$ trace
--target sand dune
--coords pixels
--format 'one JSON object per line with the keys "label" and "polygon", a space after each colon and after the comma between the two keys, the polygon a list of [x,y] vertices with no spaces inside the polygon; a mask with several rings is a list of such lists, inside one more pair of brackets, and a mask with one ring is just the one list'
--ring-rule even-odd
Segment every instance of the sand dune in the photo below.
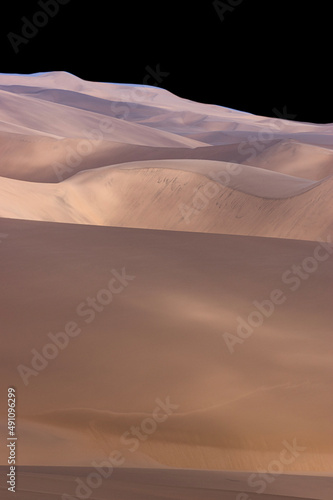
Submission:
{"label": "sand dune", "polygon": [[162,160],[169,159],[194,159],[222,161],[240,164],[244,164],[311,180],[320,180],[333,174],[333,150],[301,144],[294,141],[283,141],[275,140],[263,142],[260,147],[260,152],[256,150],[250,142],[244,142],[215,146],[202,146],[193,148],[181,147],[159,147],[130,144],[100,140],[98,135],[91,134],[82,139],[59,139],[38,135],[30,135],[2,132],[0,136],[0,175],[14,179],[38,182],[59,182],[68,178],[83,170],[87,170],[104,166],[140,161]]}
{"label": "sand dune", "polygon": [[256,166],[270,170],[315,180],[319,180],[333,174],[333,151],[331,149],[299,143],[292,140],[286,141],[276,141],[271,147],[267,148],[254,158],[253,151],[247,163],[251,165]]}
{"label": "sand dune", "polygon": [[[255,488],[248,484],[248,475],[241,472],[226,473],[220,472],[198,471],[126,469],[115,469],[108,478],[104,478],[99,488],[82,490],[86,495],[90,492],[96,500],[115,497],[124,500],[132,500],[134,497],[139,500],[153,500],[157,498],[187,500],[198,500],[204,498],[210,500],[230,500],[251,498],[256,496]],[[78,485],[86,484],[90,474],[96,474],[96,470],[92,468],[82,468],[78,467],[67,469],[63,467],[54,468],[46,467],[33,468],[29,467],[23,467],[18,470],[21,478],[20,488],[16,495],[17,500],[51,500],[55,497],[59,498],[65,492],[75,498],[75,492]],[[333,478],[327,478],[319,476],[273,475],[273,481],[266,484],[265,493],[259,496],[265,500],[330,500]],[[11,499],[10,493],[2,492],[4,500]]]}
{"label": "sand dune", "polygon": [[278,237],[308,240],[318,238],[323,233],[332,236],[332,178],[316,182],[254,167],[227,164],[223,162],[195,160],[160,160],[129,163],[80,172],[66,181],[55,184],[26,182],[3,178],[0,187],[0,216],[4,217],[45,221],[189,231]]}
{"label": "sand dune", "polygon": [[[327,399],[330,380],[331,305],[330,294],[332,271],[330,260],[321,263],[317,271],[293,293],[288,280],[281,281],[284,272],[314,253],[317,243],[290,240],[99,227],[2,219],[1,230],[11,235],[0,248],[3,267],[0,281],[7,283],[0,302],[13,304],[3,312],[3,324],[7,333],[6,354],[2,366],[2,385],[10,378],[20,392],[20,456],[23,463],[40,463],[53,465],[61,458],[63,465],[75,465],[79,448],[75,443],[86,444],[80,454],[80,465],[88,465],[111,449],[130,445],[119,440],[125,431],[151,415],[157,398],[164,401],[169,396],[174,405],[179,406],[149,439],[141,443],[139,452],[163,466],[197,468],[252,470],[257,467],[266,467],[282,449],[284,440],[296,441],[306,449],[286,470],[330,472],[332,447],[329,436],[331,409]],[[253,310],[253,300],[262,301],[276,288],[281,288],[287,298],[271,317],[231,354],[223,338],[223,332],[235,332],[239,313],[246,318]],[[48,332],[60,332],[68,321],[77,321],[83,332],[39,374],[30,376],[27,389],[16,368],[20,364],[30,366],[33,347],[40,352],[49,341]],[[135,277],[124,291],[98,313],[94,321],[86,323],[89,313],[76,315],[77,305],[107,286],[111,269],[121,269],[125,266],[128,274]],[[58,441],[51,456],[45,443],[49,441]],[[98,373],[98,392],[95,380],[91,373]],[[42,424],[32,432],[31,423]],[[60,392],[49,388],[63,387]],[[244,262],[244,246],[248,256]]]}
{"label": "sand dune", "polygon": [[[331,139],[332,125],[320,125],[304,123],[291,123],[287,120],[271,119],[216,106],[197,103],[180,98],[163,89],[153,87],[94,83],[96,82],[86,82],[64,72],[55,72],[47,74],[27,76],[20,76],[0,74],[0,87],[14,107],[15,103],[24,102],[29,108],[33,100],[34,110],[53,109],[51,101],[71,115],[71,109],[78,113],[84,109],[93,114],[97,112],[114,116],[118,113],[124,114],[126,122],[151,124],[151,128],[170,132],[170,127],[175,126],[179,135],[220,133],[221,139],[230,132],[237,135],[256,131],[258,135],[277,134],[278,138],[290,138],[290,134],[301,138],[301,142],[319,144],[333,144]],[[103,106],[103,99],[108,101],[107,106]],[[144,110],[143,116],[139,111]]]}
{"label": "sand dune", "polygon": [[[6,107],[0,108],[0,129],[6,132],[8,123],[20,133],[23,128],[31,133],[47,135],[54,137],[76,137],[84,132],[88,133],[92,131],[99,132],[105,140],[111,139],[121,142],[126,140],[134,144],[173,146],[180,145],[191,147],[202,144],[200,142],[185,138],[181,138],[169,132],[156,130],[150,127],[122,120],[115,117],[64,105],[56,103],[41,101],[37,99],[0,90],[0,98],[6,102]],[[23,116],[21,112],[23,108],[25,112]]]}
{"label": "sand dune", "polygon": [[[0,390],[3,395],[9,386],[16,386],[18,402],[17,423],[19,476],[17,498],[25,500],[77,498],[76,483],[96,471],[96,462],[113,459],[114,474],[85,496],[94,499],[206,499],[329,500],[332,488],[333,457],[331,392],[333,209],[333,124],[321,125],[257,116],[227,108],[192,102],[157,87],[87,82],[62,71],[32,75],[0,75],[0,229],[2,346],[0,370]],[[2,404],[0,427],[2,442],[7,438],[7,408]],[[1,446],[0,463],[6,465],[8,450]],[[1,483],[1,498],[12,498]]]}
{"label": "sand dune", "polygon": [[[81,171],[100,167],[137,161],[173,159],[191,159],[214,160],[236,163],[244,163],[265,168],[266,163],[265,158],[256,157],[250,160],[251,152],[241,142],[222,146],[202,146],[193,148],[181,147],[159,147],[122,143],[101,140],[97,134],[92,134],[80,139],[57,139],[39,135],[28,135],[3,132],[0,135],[0,172],[1,176],[22,180],[38,182],[59,182],[68,178]],[[267,141],[262,148],[271,148],[277,141]],[[316,172],[310,173],[312,179]],[[251,143],[247,143],[248,148]]]}

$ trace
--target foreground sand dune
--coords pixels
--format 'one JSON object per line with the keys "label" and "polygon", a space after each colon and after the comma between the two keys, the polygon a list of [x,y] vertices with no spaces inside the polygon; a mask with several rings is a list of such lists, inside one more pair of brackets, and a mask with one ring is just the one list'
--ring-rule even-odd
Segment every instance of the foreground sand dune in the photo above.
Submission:
{"label": "foreground sand dune", "polygon": [[[303,451],[285,470],[330,472],[332,465],[332,443],[330,433],[332,408],[327,398],[330,384],[331,306],[330,293],[332,266],[329,258],[319,263],[317,271],[303,280],[295,291],[291,268],[313,255],[318,243],[303,241],[62,224],[2,219],[1,231],[10,235],[0,247],[2,264],[1,282],[6,283],[0,302],[12,304],[2,315],[7,338],[2,369],[1,385],[10,379],[20,394],[20,459],[22,464],[87,465],[114,449],[129,451],[130,444],[121,439],[124,432],[152,415],[157,397],[164,401],[168,396],[177,408],[139,448],[144,460],[172,467],[252,470],[258,467],[264,468],[279,455],[285,440],[291,443],[295,440]],[[49,341],[48,332],[60,332],[68,321],[76,321],[83,330],[42,372],[28,375],[27,388],[17,370],[17,365],[31,366],[34,347],[39,353]],[[231,353],[222,334],[236,332],[239,314],[246,319],[255,308],[253,301],[263,302],[278,287],[285,294],[285,301]],[[113,269],[124,269],[131,277],[126,288],[109,303],[94,314],[82,302],[107,287]],[[53,443],[52,456],[44,443]],[[248,256],[244,262],[244,247]]]}
{"label": "foreground sand dune", "polygon": [[[333,210],[333,124],[320,125],[258,116],[217,106],[192,102],[155,87],[87,82],[62,71],[35,75],[0,75],[0,260],[2,337],[0,393],[13,385],[17,392],[18,481],[16,497],[20,500],[82,499],[75,488],[94,473],[101,462],[112,463],[112,474],[82,497],[98,500],[113,498],[134,499],[330,500],[333,468],[331,350],[332,346]],[[1,404],[0,438],[7,442],[7,408]],[[6,488],[4,469],[1,470],[1,498],[12,498]],[[0,446],[0,464],[7,464],[8,449]]]}

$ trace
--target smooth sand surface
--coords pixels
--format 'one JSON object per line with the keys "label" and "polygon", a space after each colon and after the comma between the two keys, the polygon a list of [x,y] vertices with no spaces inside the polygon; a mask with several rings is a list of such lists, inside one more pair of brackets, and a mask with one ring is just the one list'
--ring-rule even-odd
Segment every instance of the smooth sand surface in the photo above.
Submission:
{"label": "smooth sand surface", "polygon": [[[333,456],[331,388],[333,241],[333,127],[257,116],[217,106],[191,102],[154,87],[87,82],[63,72],[32,75],[0,75],[0,308],[2,321],[1,394],[11,385],[17,389],[18,465],[31,467],[18,470],[18,500],[58,499],[66,492],[75,499],[75,479],[86,476],[96,464],[114,458],[117,470],[89,495],[89,499],[130,498],[270,500],[292,499],[329,500],[332,489]],[[7,407],[1,403],[0,437],[3,444],[7,438]],[[251,475],[266,471],[264,491],[257,492]],[[8,449],[0,446],[0,464],[7,464]],[[11,498],[1,482],[2,498]]]}
{"label": "smooth sand surface", "polygon": [[[256,467],[264,468],[281,452],[285,440],[305,448],[297,459],[284,467],[293,471],[330,471],[332,467],[331,403],[328,397],[331,374],[331,285],[333,272],[331,258],[319,263],[317,271],[301,282],[296,291],[290,274],[283,278],[284,273],[314,254],[317,243],[293,240],[48,223],[2,219],[0,228],[10,235],[0,247],[2,265],[1,280],[4,285],[0,303],[10,305],[1,312],[6,335],[6,356],[1,367],[3,391],[9,379],[16,386],[20,397],[20,463],[88,465],[114,447],[127,453],[132,444],[119,441],[126,431],[152,414],[156,398],[171,398],[171,402],[179,407],[148,439],[142,441],[139,452],[163,466],[195,468],[251,470]],[[28,377],[29,386],[25,386],[17,370],[17,365],[31,366],[34,347],[39,353],[49,341],[48,333],[59,333],[69,321],[76,321],[83,331],[40,372]],[[274,289],[280,289],[285,298],[272,314],[230,353],[223,337],[224,332],[236,333],[238,315],[246,319],[255,309],[253,302],[266,300]],[[111,303],[92,314],[86,304],[78,313],[77,306],[107,288],[113,269],[123,269],[133,278],[121,294],[115,294]],[[52,454],[44,443],[54,442]],[[130,460],[140,461],[136,454],[130,453]]]}

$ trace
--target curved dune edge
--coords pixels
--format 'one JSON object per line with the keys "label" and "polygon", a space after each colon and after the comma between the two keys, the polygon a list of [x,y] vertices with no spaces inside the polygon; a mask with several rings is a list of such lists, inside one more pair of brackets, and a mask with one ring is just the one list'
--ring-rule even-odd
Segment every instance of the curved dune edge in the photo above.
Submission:
{"label": "curved dune edge", "polygon": [[253,151],[246,163],[255,166],[269,170],[314,180],[319,180],[333,174],[333,149],[321,146],[305,144],[292,139],[278,141],[272,142],[272,146],[264,149],[259,155],[254,156]]}
{"label": "curved dune edge", "polygon": [[104,140],[98,140],[95,134],[74,138],[59,139],[38,135],[29,135],[0,132],[0,176],[29,181],[57,183],[70,177],[83,170],[88,170],[105,166],[124,164],[130,162],[160,160],[213,160],[248,165],[275,172],[311,180],[318,181],[333,174],[333,154],[332,150],[300,143],[292,140],[270,140],[262,142],[260,152],[256,151],[251,143],[247,141],[221,146],[202,146],[193,148],[183,147],[158,147],[138,145]]}
{"label": "curved dune edge", "polygon": [[[197,170],[209,170],[212,177],[224,175],[228,168],[221,162],[192,162],[180,161],[172,162],[165,160],[157,163],[141,162],[84,171],[59,184],[36,183],[2,178],[1,187],[0,215],[7,218],[126,227],[135,227],[170,230],[203,232],[301,239],[317,239],[324,232],[328,235],[332,233],[332,178],[317,182],[294,178],[292,183],[289,176],[248,166],[241,166],[242,172],[235,176],[238,186],[228,173],[229,184],[235,183],[236,190],[209,179]],[[239,188],[251,186],[255,190],[270,191],[276,195],[284,193],[286,184],[294,196],[286,198],[268,199],[241,192]],[[264,178],[263,186],[256,186],[253,180]],[[311,225],[311,220],[316,220],[316,224]]]}
{"label": "curved dune edge", "polygon": [[[192,139],[178,136],[166,130],[159,130],[137,123],[122,120],[110,115],[106,116],[96,112],[73,108],[57,103],[39,100],[19,94],[15,95],[0,89],[0,95],[7,104],[6,109],[0,109],[0,130],[7,131],[21,131],[23,126],[34,134],[48,135],[52,137],[70,137],[75,138],[83,130],[87,132],[92,131],[101,131],[104,139],[111,139],[121,142],[128,141],[134,144],[157,146],[174,146],[195,147],[205,144]],[[7,123],[10,124],[11,130],[6,130]],[[21,112],[23,108],[25,112],[23,116]],[[52,115],[52,120],[48,119]]]}

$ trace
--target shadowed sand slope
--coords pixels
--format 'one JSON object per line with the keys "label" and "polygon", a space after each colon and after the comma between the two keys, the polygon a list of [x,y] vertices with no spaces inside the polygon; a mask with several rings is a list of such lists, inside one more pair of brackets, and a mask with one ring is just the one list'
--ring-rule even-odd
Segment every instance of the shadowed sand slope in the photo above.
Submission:
{"label": "shadowed sand slope", "polygon": [[198,141],[177,136],[169,132],[155,129],[139,124],[119,119],[113,115],[106,115],[92,111],[77,108],[54,102],[44,101],[27,96],[14,94],[0,90],[0,99],[7,104],[0,108],[0,130],[19,133],[29,133],[35,135],[46,135],[59,138],[66,137],[76,137],[80,133],[92,131],[100,131],[105,139],[111,139],[122,143],[125,139],[134,144],[139,144],[167,146],[185,146],[192,147],[203,144]]}
{"label": "shadowed sand slope", "polygon": [[[92,496],[97,500],[103,500],[107,498],[120,498],[124,500],[154,500],[158,498],[184,500],[200,500],[204,498],[208,500],[246,500],[257,497],[266,500],[330,500],[333,483],[333,478],[317,476],[273,475],[270,483],[256,477],[257,482],[253,487],[249,482],[249,475],[243,473],[196,471],[164,470],[123,469],[108,470],[106,467],[102,472],[111,476],[104,478],[100,476],[100,483],[98,488],[92,488],[87,485],[87,479],[92,474],[96,474],[96,469],[91,468],[37,467],[39,468],[23,467],[19,469],[20,485],[15,497],[19,500],[51,500],[67,493],[67,500],[71,498],[78,498],[75,493],[80,493]],[[2,495],[3,500],[12,499],[11,493],[3,491]],[[257,489],[264,490],[264,494],[257,495]]]}
{"label": "shadowed sand slope", "polygon": [[[283,466],[284,471],[332,471],[331,404],[327,396],[331,381],[330,353],[332,324],[330,290],[332,278],[331,245],[322,246],[319,252],[317,243],[291,240],[87,226],[1,219],[0,229],[9,235],[0,247],[2,266],[0,280],[6,285],[1,293],[1,304],[11,304],[1,312],[7,340],[2,350],[1,386],[10,379],[20,395],[19,430],[21,464],[90,465],[92,460],[101,460],[117,449],[124,458],[124,466],[140,466],[254,470],[258,467],[266,468],[287,446],[289,460]],[[223,334],[236,334],[241,315],[244,320],[255,310],[254,301],[263,302],[277,288],[285,298],[262,323],[240,337],[231,352]],[[33,361],[33,356],[51,342],[50,335],[63,331],[67,322],[76,322],[81,331],[43,365],[42,359]],[[305,279],[296,278],[290,269],[315,253],[316,247],[320,260],[317,270]],[[111,304],[107,290],[115,269],[129,280],[122,287],[110,284],[114,294]],[[133,428],[142,425],[148,430],[141,439],[131,434]],[[159,423],[151,429],[152,416],[159,403]],[[32,362],[37,369],[34,373],[18,371],[19,364],[32,368]],[[96,309],[91,301],[94,297],[101,301]],[[295,446],[293,459],[289,448]]]}

